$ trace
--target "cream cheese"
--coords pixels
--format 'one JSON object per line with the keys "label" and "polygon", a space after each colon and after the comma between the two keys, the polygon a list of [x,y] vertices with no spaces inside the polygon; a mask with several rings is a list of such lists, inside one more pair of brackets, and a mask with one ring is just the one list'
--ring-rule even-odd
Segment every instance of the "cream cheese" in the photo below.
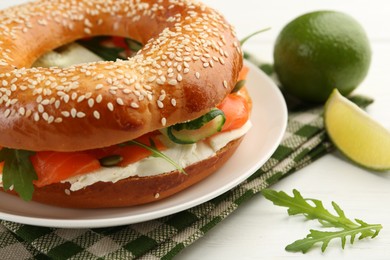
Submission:
{"label": "cream cheese", "polygon": [[[73,177],[63,181],[71,184],[70,191],[76,191],[93,184],[97,182],[109,182],[114,183],[120,180],[133,176],[139,176],[141,177],[157,175],[162,173],[176,170],[175,167],[163,159],[155,157],[149,157],[125,167],[116,167],[102,168],[94,172]],[[187,166],[206,159],[215,155],[217,151],[224,147],[230,142],[244,135],[248,132],[252,125],[249,120],[243,127],[230,131],[217,134],[210,138],[209,138],[208,142],[203,141],[193,144],[182,145],[173,143],[167,138],[163,136],[161,140],[166,146],[169,149],[162,151],[183,168]]]}

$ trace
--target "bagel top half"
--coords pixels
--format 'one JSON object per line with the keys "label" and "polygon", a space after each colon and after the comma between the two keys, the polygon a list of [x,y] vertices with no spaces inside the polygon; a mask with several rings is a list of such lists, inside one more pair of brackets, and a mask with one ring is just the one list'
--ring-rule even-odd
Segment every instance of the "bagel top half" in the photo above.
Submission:
{"label": "bagel top half", "polygon": [[[120,0],[116,1],[96,0],[41,0],[0,11],[0,146],[11,148],[38,151],[75,151],[103,147],[133,139],[148,132],[199,117],[221,102],[231,91],[235,84],[242,65],[242,54],[234,30],[218,12],[200,3],[183,0]],[[65,68],[30,68],[34,61],[43,54],[55,48],[78,39],[98,35],[114,35],[133,38],[145,46],[133,57],[126,60],[81,64]]]}

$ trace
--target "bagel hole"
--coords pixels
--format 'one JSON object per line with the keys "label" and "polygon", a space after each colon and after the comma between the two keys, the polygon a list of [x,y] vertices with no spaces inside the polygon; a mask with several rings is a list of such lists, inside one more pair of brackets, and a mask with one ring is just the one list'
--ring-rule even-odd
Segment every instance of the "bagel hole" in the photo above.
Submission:
{"label": "bagel hole", "polygon": [[92,62],[103,61],[114,61],[118,59],[124,60],[134,56],[142,47],[142,44],[132,39],[116,36],[97,36],[95,37],[85,38],[59,47],[42,55],[34,62],[33,67],[56,67],[65,68],[73,65]]}

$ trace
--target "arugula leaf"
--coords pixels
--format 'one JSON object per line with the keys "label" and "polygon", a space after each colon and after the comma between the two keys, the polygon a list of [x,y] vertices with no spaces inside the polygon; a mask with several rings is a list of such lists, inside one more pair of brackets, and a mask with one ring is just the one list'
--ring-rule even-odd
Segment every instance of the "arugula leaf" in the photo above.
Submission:
{"label": "arugula leaf", "polygon": [[136,52],[140,50],[141,48],[142,50],[143,45],[139,42],[135,40],[130,38],[126,38],[126,42],[128,46],[131,51]]}
{"label": "arugula leaf", "polygon": [[240,40],[240,45],[243,46],[246,41],[247,41],[254,36],[263,32],[270,30],[272,28],[266,28],[264,29],[259,30],[255,32],[254,32]]}
{"label": "arugula leaf", "polygon": [[326,228],[338,228],[341,230],[333,231],[326,231],[310,230],[310,233],[305,238],[296,241],[286,247],[286,251],[295,252],[300,252],[305,253],[318,243],[322,243],[321,249],[323,253],[332,239],[339,238],[341,239],[342,248],[344,249],[347,239],[347,237],[350,237],[350,243],[353,244],[357,235],[359,240],[369,237],[373,238],[377,236],[382,228],[381,224],[368,224],[362,220],[356,219],[353,221],[347,218],[343,210],[334,202],[331,203],[337,215],[332,214],[328,210],[324,208],[323,204],[320,200],[303,198],[299,191],[293,189],[293,198],[282,191],[279,192],[268,189],[262,191],[265,198],[273,202],[274,205],[286,207],[289,215],[303,214],[308,220],[318,220],[321,225]]}
{"label": "arugula leaf", "polygon": [[28,201],[32,199],[32,195],[34,190],[33,181],[38,179],[37,175],[29,157],[35,153],[30,151],[12,149],[6,148],[2,148],[0,151],[0,162],[4,161],[4,165],[2,177],[3,186],[4,190],[8,190],[12,187],[19,195],[23,200]]}
{"label": "arugula leaf", "polygon": [[246,80],[239,80],[236,84],[232,91],[231,92],[231,93],[235,93],[239,91],[241,88],[245,86],[246,82]]}
{"label": "arugula leaf", "polygon": [[151,156],[164,159],[166,161],[172,165],[181,173],[186,175],[186,173],[184,169],[177,163],[172,159],[163,153],[158,150],[153,140],[150,137],[149,141],[151,145],[151,146],[146,145],[140,142],[133,140],[131,140],[121,144],[122,145],[137,145],[150,151],[152,154]]}

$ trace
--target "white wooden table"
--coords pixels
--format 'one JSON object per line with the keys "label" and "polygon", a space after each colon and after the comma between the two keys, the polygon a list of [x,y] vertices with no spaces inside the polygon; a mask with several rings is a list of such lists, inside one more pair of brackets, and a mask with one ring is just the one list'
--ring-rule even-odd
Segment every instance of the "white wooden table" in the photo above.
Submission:
{"label": "white wooden table", "polygon": [[[330,201],[336,201],[350,218],[360,218],[370,223],[379,223],[383,225],[383,229],[377,238],[357,241],[353,245],[347,244],[345,250],[341,250],[340,241],[333,241],[323,254],[318,248],[305,254],[285,252],[284,247],[296,240],[305,237],[311,228],[319,228],[316,222],[303,220],[303,216],[288,217],[286,209],[274,205],[259,195],[255,197],[218,225],[203,238],[184,250],[179,256],[186,259],[287,259],[390,259],[390,173],[376,173],[361,169],[349,163],[339,153],[335,152],[322,158],[305,168],[295,173],[272,187],[277,190],[282,190],[291,194],[292,189],[296,188],[306,197],[322,199],[327,207],[331,208]],[[377,1],[341,0],[274,0],[270,1],[248,0],[233,1],[219,0],[203,0],[208,4],[220,10],[235,27],[240,38],[262,28],[272,27],[272,30],[257,36],[248,42],[244,49],[253,53],[260,59],[272,62],[273,44],[277,35],[283,26],[298,15],[311,11],[328,9],[343,11],[353,16],[362,24],[371,40],[373,55],[371,67],[367,78],[355,92],[372,96],[376,100],[368,109],[369,114],[381,122],[386,128],[390,129],[390,33],[388,26],[390,22],[390,2],[386,0]]]}
{"label": "white wooden table", "polygon": [[[318,228],[317,223],[304,221],[302,217],[288,217],[285,208],[276,207],[259,195],[254,198],[217,226],[203,238],[183,251],[178,258],[189,259],[282,259],[286,258],[315,259],[390,259],[390,173],[376,173],[361,169],[351,164],[336,152],[324,157],[276,184],[272,188],[290,193],[295,188],[301,191],[302,196],[321,199],[330,208],[330,201],[336,201],[351,218],[360,218],[370,223],[381,223],[384,227],[378,237],[372,240],[356,241],[352,247],[348,243],[343,251],[338,240],[331,243],[324,254],[318,248],[305,254],[285,252],[284,247],[290,243],[305,236],[310,228]],[[208,4],[220,10],[236,28],[241,38],[261,28],[272,27],[272,30],[255,37],[246,44],[245,49],[265,61],[272,61],[273,43],[278,33],[285,24],[299,15],[309,11],[327,9],[343,11],[355,17],[365,28],[371,40],[373,55],[372,65],[368,76],[355,93],[370,95],[376,102],[368,108],[368,112],[390,130],[390,31],[388,27],[390,23],[390,2],[386,0],[365,1],[361,0],[293,0],[272,0],[268,1],[252,0],[229,1],[223,0],[203,0]],[[1,10],[7,6],[24,2],[25,0],[2,1],[0,3]]]}

